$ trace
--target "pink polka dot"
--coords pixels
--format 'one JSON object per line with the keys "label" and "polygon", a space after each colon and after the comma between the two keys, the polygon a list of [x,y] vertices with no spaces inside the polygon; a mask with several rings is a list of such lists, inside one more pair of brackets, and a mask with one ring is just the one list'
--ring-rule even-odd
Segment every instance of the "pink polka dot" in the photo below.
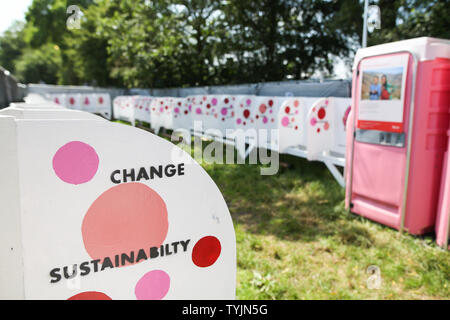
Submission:
{"label": "pink polka dot", "polygon": [[266,109],[267,111],[267,106],[265,104],[261,104],[259,108],[259,110],[261,113],[265,113]]}
{"label": "pink polka dot", "polygon": [[238,125],[241,124],[242,121],[239,117],[236,121],[236,122]]}
{"label": "pink polka dot", "polygon": [[289,118],[287,117],[283,117],[281,121],[282,126],[283,126],[285,127],[289,125]]}
{"label": "pink polka dot", "polygon": [[264,116],[262,122],[263,120],[264,125],[265,124],[268,122],[268,118]]}
{"label": "pink polka dot", "polygon": [[99,158],[94,148],[87,144],[79,141],[72,141],[59,148],[53,158],[53,169],[58,177],[65,182],[76,185],[88,182],[92,179],[98,170]]}
{"label": "pink polka dot", "polygon": [[[83,219],[81,228],[83,241],[86,251],[92,259],[101,259],[122,253],[137,252],[144,248],[159,247],[165,239],[168,231],[168,216],[166,204],[156,191],[142,183],[130,182],[117,185],[109,189],[102,194],[92,203]],[[143,262],[144,258],[136,261],[127,262],[126,265]]]}
{"label": "pink polka dot", "polygon": [[202,112],[201,108],[197,108],[196,111],[197,114],[201,114]]}
{"label": "pink polka dot", "polygon": [[213,98],[211,101],[212,105],[215,105],[213,106],[217,105],[218,101],[216,98]]}
{"label": "pink polka dot", "polygon": [[330,123],[326,122],[324,124],[324,129],[327,130],[329,129],[329,124]]}
{"label": "pink polka dot", "polygon": [[170,287],[170,279],[169,275],[165,272],[161,270],[154,270],[145,274],[137,283],[135,287],[135,294],[138,300],[159,300],[163,299],[166,295]]}
{"label": "pink polka dot", "polygon": [[310,123],[313,127],[314,126],[317,124],[317,119],[315,118],[311,118]]}
{"label": "pink polka dot", "polygon": [[251,104],[251,100],[249,99],[247,99],[246,102],[247,105],[250,105]]}

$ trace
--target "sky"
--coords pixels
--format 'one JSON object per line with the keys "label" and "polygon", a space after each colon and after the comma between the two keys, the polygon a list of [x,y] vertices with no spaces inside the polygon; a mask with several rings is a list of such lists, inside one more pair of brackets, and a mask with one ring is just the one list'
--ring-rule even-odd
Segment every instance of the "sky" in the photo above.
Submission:
{"label": "sky", "polygon": [[0,0],[0,34],[7,30],[15,20],[20,20],[24,21],[25,17],[25,13],[27,9],[32,2],[32,0]]}

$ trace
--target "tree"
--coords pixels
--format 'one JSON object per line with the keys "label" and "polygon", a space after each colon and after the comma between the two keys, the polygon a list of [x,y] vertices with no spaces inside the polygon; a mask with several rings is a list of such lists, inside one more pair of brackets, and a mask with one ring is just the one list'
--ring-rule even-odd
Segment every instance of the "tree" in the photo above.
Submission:
{"label": "tree", "polygon": [[49,84],[57,84],[61,70],[62,63],[60,50],[57,45],[50,44],[46,44],[37,49],[26,49],[24,53],[16,60],[16,74],[20,81],[24,83],[36,83],[43,82]]}
{"label": "tree", "polygon": [[393,1],[383,0],[378,0],[376,4],[380,7],[381,15],[381,29],[375,30],[368,38],[368,45],[372,45],[424,36],[450,39],[450,0],[397,0]]}
{"label": "tree", "polygon": [[24,31],[23,31],[25,24],[21,22],[16,21],[9,29],[5,31],[3,35],[0,38],[0,65],[11,72],[11,73],[15,73],[16,69],[16,61],[22,54],[27,45],[24,39]]}

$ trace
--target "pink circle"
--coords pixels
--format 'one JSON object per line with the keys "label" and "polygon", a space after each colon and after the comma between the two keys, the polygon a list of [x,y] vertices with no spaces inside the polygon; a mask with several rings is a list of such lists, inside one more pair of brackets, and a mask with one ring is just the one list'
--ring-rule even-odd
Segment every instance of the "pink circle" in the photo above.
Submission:
{"label": "pink circle", "polygon": [[287,117],[283,117],[281,121],[282,126],[283,126],[285,127],[289,125],[289,118]]}
{"label": "pink circle", "polygon": [[170,278],[168,274],[164,271],[160,270],[152,270],[154,271],[147,272],[137,283],[135,287],[135,294],[138,300],[159,300],[163,299],[166,295],[170,287]]}
{"label": "pink circle", "polygon": [[228,109],[226,108],[222,108],[221,110],[221,114],[225,116],[226,114],[227,116]]}
{"label": "pink circle", "polygon": [[174,112],[178,114],[180,111],[180,110],[177,106],[174,110]]}
{"label": "pink circle", "polygon": [[53,169],[58,177],[65,182],[76,185],[88,182],[92,179],[98,170],[99,158],[94,148],[87,144],[79,141],[72,141],[59,148],[53,158]]}
{"label": "pink circle", "polygon": [[192,111],[192,105],[189,105],[188,108],[189,111]]}
{"label": "pink circle", "polygon": [[267,106],[265,104],[261,104],[259,108],[259,110],[261,113],[265,113],[266,109],[267,111]]}
{"label": "pink circle", "polygon": [[268,118],[264,116],[263,118],[263,122],[265,125],[268,121]]}
{"label": "pink circle", "polygon": [[330,123],[326,122],[324,124],[324,129],[327,130],[329,129],[329,124]]}
{"label": "pink circle", "polygon": [[251,100],[249,99],[247,99],[246,102],[247,105],[250,105],[251,104]]}
{"label": "pink circle", "polygon": [[237,124],[241,124],[242,120],[239,118],[236,120]]}
{"label": "pink circle", "polygon": [[213,106],[217,105],[218,101],[216,98],[213,98],[211,101],[212,105],[215,105]]}
{"label": "pink circle", "polygon": [[[159,194],[145,184],[134,182],[117,184],[103,193],[92,203],[84,217],[81,228],[83,241],[86,251],[92,259],[101,259],[123,253],[135,252],[152,247],[160,247],[167,235],[169,222],[166,204]],[[135,260],[122,262],[122,266],[143,262],[146,259]]]}
{"label": "pink circle", "polygon": [[313,126],[315,126],[317,123],[317,119],[315,118],[313,118],[310,120],[310,124]]}
{"label": "pink circle", "polygon": [[197,108],[196,111],[197,114],[201,114],[202,112],[201,108]]}

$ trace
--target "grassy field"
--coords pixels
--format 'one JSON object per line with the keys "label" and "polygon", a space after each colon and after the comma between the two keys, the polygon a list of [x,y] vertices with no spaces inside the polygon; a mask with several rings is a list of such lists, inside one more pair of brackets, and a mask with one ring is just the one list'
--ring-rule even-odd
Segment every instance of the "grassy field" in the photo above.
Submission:
{"label": "grassy field", "polygon": [[[235,225],[237,245],[237,298],[242,299],[450,299],[450,254],[436,246],[432,237],[418,237],[403,235],[396,231],[347,212],[344,207],[344,191],[336,182],[323,164],[283,155],[280,160],[293,165],[272,176],[260,176],[260,165],[240,165],[202,164],[221,190],[228,204]],[[367,281],[371,275],[366,271],[372,264],[380,269],[381,284],[379,289],[369,289]]]}
{"label": "grassy field", "polygon": [[[281,155],[279,160],[291,165],[280,169],[276,176],[260,176],[260,165],[202,164],[224,195],[234,222],[237,244],[237,299],[450,299],[450,254],[436,246],[432,236],[418,237],[405,234],[347,212],[344,207],[344,189],[339,186],[323,164],[289,156]],[[368,266],[376,265],[380,269],[381,283],[379,289],[368,289]]]}

